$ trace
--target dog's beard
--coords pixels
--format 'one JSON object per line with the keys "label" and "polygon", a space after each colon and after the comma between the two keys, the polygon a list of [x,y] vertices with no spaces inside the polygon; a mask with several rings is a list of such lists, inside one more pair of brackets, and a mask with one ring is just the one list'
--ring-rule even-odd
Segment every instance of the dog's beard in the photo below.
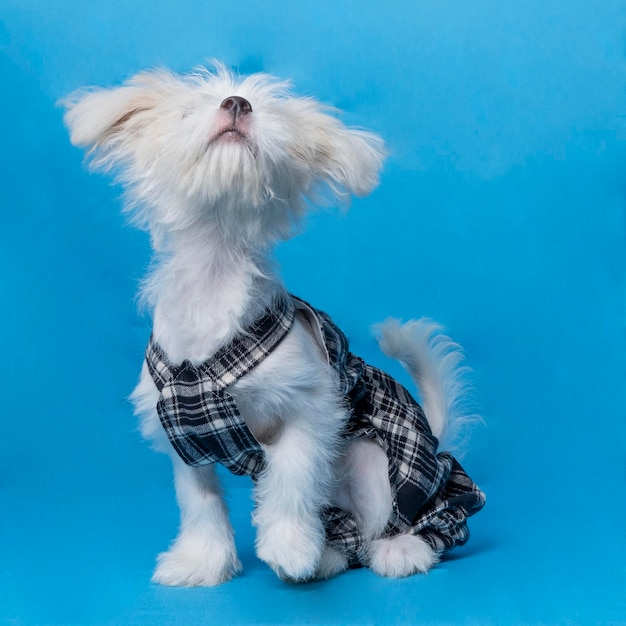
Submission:
{"label": "dog's beard", "polygon": [[267,174],[249,146],[242,141],[218,141],[208,146],[206,150],[189,168],[189,176],[186,184],[189,196],[195,196],[210,205],[224,207],[242,206],[257,208],[266,201],[268,191],[265,186]]}
{"label": "dog's beard", "polygon": [[[240,241],[246,240],[250,243],[261,245],[274,239],[286,237],[291,229],[292,222],[299,212],[299,202],[292,192],[288,170],[260,156],[244,141],[218,141],[208,146],[204,152],[184,165],[184,173],[178,180],[178,187],[186,199],[182,203],[188,205],[186,220],[180,215],[175,223],[170,223],[170,227],[181,226],[183,221],[189,226],[207,219],[219,227],[223,234]],[[291,196],[291,202],[284,201]]]}

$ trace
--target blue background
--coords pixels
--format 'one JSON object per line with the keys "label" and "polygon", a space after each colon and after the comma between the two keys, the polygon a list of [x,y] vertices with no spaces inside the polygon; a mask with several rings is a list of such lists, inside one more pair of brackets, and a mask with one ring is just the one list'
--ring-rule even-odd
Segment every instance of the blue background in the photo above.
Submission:
{"label": "blue background", "polygon": [[[422,0],[418,2],[355,0],[201,2],[197,0],[0,0],[0,291],[0,621],[9,624],[386,624],[626,624],[625,531],[625,390],[626,2],[614,0]],[[69,145],[56,99],[85,84],[112,85],[147,67],[162,65],[184,72],[214,56],[245,72],[263,70],[294,81],[297,91],[343,108],[345,122],[374,129],[386,139],[390,153],[379,190],[367,199],[355,201],[348,214],[328,210],[311,216],[305,233],[282,246],[278,253],[289,289],[331,312],[350,337],[355,351],[403,377],[396,365],[383,360],[369,334],[369,326],[389,315],[405,318],[427,315],[441,321],[465,347],[486,426],[476,429],[464,466],[489,496],[485,510],[471,520],[472,540],[428,575],[393,582],[361,569],[327,582],[296,586],[282,584],[254,555],[247,479],[225,478],[245,574],[233,582],[214,589],[167,589],[149,583],[155,555],[176,535],[177,515],[168,460],[151,452],[140,438],[126,398],[136,381],[150,322],[137,314],[133,296],[150,257],[146,235],[127,228],[120,214],[120,189],[85,171],[82,154]]]}

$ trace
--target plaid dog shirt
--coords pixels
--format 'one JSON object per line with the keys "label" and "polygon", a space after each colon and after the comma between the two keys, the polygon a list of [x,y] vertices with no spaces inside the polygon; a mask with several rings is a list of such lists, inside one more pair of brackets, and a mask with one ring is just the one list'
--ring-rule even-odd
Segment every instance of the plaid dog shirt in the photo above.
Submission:
{"label": "plaid dog shirt", "polygon": [[[146,363],[160,393],[157,408],[158,415],[175,450],[187,464],[195,466],[217,462],[222,464],[235,474],[248,474],[255,480],[265,465],[264,451],[246,425],[227,388],[267,357],[291,329],[297,309],[305,316],[328,362],[338,374],[340,391],[351,411],[342,436],[347,440],[366,437],[377,441],[389,457],[389,473],[394,510],[383,535],[391,536],[401,533],[419,533],[439,556],[466,542],[469,536],[466,520],[484,506],[485,496],[448,452],[437,453],[437,439],[433,436],[423,411],[407,390],[388,375],[349,352],[347,339],[327,315],[295,297],[284,294],[253,326],[198,367],[187,361],[175,367],[152,337],[146,351]],[[365,541],[352,514],[335,507],[326,507],[321,513],[324,522],[328,544],[344,554],[352,566],[363,565]]]}

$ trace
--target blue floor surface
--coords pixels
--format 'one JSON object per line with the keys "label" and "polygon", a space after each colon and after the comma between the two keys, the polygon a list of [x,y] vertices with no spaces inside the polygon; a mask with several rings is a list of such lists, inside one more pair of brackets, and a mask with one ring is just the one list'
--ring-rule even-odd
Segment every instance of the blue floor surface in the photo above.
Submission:
{"label": "blue floor surface", "polygon": [[[626,350],[626,51],[626,4],[617,0],[565,2],[555,0],[389,3],[320,0],[303,4],[263,0],[257,3],[160,2],[0,0],[0,217],[0,346],[0,625],[377,624],[626,624]],[[83,84],[113,84],[146,67],[162,64],[185,71],[213,56],[247,71],[263,70],[294,79],[296,89],[343,108],[346,122],[374,129],[387,140],[390,154],[379,189],[343,214],[333,209],[311,216],[306,231],[277,251],[289,289],[330,313],[350,337],[354,351],[409,383],[398,366],[382,358],[369,334],[370,325],[390,315],[404,319],[425,315],[438,319],[465,348],[485,425],[477,428],[463,466],[489,497],[485,509],[470,521],[472,538],[426,576],[385,580],[361,569],[330,581],[300,585],[282,584],[254,554],[249,480],[223,475],[245,573],[232,582],[213,589],[168,589],[150,583],[155,557],[176,534],[177,512],[168,460],[152,452],[139,436],[127,398],[137,378],[151,324],[137,313],[133,295],[150,259],[146,236],[129,228],[120,215],[120,189],[85,171],[80,152],[71,147],[55,100]]]}

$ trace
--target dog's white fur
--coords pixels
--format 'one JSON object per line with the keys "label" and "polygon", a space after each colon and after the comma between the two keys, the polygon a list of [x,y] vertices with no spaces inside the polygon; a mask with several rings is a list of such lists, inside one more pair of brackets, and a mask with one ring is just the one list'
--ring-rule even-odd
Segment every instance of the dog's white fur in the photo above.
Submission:
{"label": "dog's white fur", "polygon": [[[93,168],[114,171],[127,189],[127,204],[136,223],[150,232],[156,258],[154,269],[143,285],[142,296],[154,313],[154,337],[175,364],[187,359],[200,364],[256,319],[283,287],[272,266],[271,251],[276,241],[288,237],[309,202],[327,196],[335,200],[367,194],[376,186],[384,155],[383,142],[374,134],[345,126],[329,111],[312,99],[293,96],[288,85],[261,74],[242,78],[219,66],[182,77],[163,70],[141,73],[116,89],[93,89],[75,93],[64,103],[73,144],[88,148]],[[346,408],[336,392],[335,375],[323,359],[303,320],[298,317],[292,331],[270,356],[231,388],[247,425],[263,446],[268,464],[255,489],[258,555],[284,579],[297,581],[331,576],[347,568],[344,556],[326,546],[319,510],[332,502],[354,513],[369,541],[367,562],[380,575],[397,577],[427,571],[437,561],[434,552],[418,535],[380,538],[392,510],[387,455],[372,441],[358,441],[343,450],[339,434],[346,420]],[[181,522],[178,536],[167,552],[160,555],[153,580],[166,585],[214,585],[228,580],[240,570],[231,527],[213,466],[195,468],[185,465],[171,447],[156,413],[158,392],[145,366],[132,397],[145,435],[172,458]],[[460,382],[459,349],[426,320],[403,326],[391,321],[380,327],[381,345],[388,354],[402,360],[422,389],[424,409],[435,435],[440,437],[459,412]],[[251,111],[229,109],[221,103],[235,95],[251,104]]]}

